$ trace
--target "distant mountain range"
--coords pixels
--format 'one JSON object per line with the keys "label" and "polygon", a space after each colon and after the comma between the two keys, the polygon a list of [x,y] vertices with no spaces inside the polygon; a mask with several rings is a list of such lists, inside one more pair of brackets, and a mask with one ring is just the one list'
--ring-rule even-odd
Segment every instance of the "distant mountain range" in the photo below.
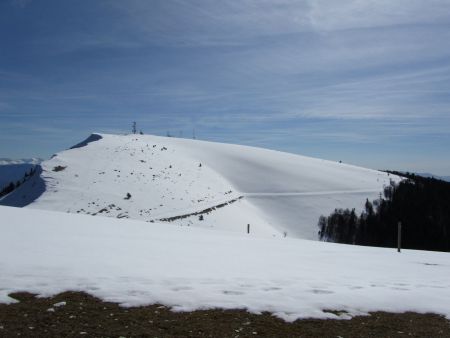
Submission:
{"label": "distant mountain range", "polygon": [[418,175],[424,177],[439,179],[445,181],[450,182],[450,176],[440,176],[429,173],[415,173]]}
{"label": "distant mountain range", "polygon": [[39,164],[44,160],[39,158],[20,159],[0,158],[0,165],[7,165],[26,164],[30,164],[34,165]]}

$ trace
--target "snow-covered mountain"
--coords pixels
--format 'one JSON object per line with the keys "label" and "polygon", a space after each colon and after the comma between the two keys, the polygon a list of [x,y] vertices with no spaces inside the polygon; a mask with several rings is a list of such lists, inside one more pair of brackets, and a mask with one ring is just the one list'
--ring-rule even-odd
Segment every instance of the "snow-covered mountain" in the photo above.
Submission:
{"label": "snow-covered mountain", "polygon": [[11,206],[28,206],[32,208],[119,218],[128,218],[153,222],[165,222],[240,232],[246,232],[249,224],[251,233],[266,236],[288,236],[310,239],[317,239],[317,222],[320,214],[328,214],[336,208],[343,207],[361,209],[366,199],[376,199],[389,180],[400,180],[395,176],[377,171],[339,163],[259,148],[194,140],[143,135],[121,135],[93,134],[88,139],[42,163],[42,174],[35,176],[2,200],[0,204]]}
{"label": "snow-covered mountain", "polygon": [[[9,295],[20,290],[47,296],[70,290],[84,291],[107,301],[118,302],[124,306],[164,304],[176,311],[213,308],[239,308],[258,313],[268,311],[288,321],[307,317],[344,319],[373,311],[436,313],[449,317],[450,294],[448,253],[404,250],[400,253],[393,249],[344,245],[293,238],[299,237],[316,239],[317,218],[337,207],[361,208],[366,198],[375,199],[385,185],[400,178],[381,172],[333,162],[258,148],[181,139],[139,135],[96,135],[42,163],[40,171],[0,201],[4,205],[28,207],[19,209],[0,206],[0,244],[0,303],[15,302]],[[251,225],[251,234],[246,234],[247,224]],[[175,227],[166,223],[192,226]]]}

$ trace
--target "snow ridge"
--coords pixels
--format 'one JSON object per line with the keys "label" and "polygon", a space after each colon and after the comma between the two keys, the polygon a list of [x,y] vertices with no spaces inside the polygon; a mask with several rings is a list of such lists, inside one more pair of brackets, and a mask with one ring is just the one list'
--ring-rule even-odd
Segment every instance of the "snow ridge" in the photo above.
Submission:
{"label": "snow ridge", "polygon": [[389,180],[399,178],[385,173],[344,164],[259,148],[194,140],[143,135],[122,135],[92,134],[86,140],[42,163],[43,171],[41,175],[46,190],[40,195],[33,193],[37,182],[29,182],[7,199],[1,200],[0,204],[12,206],[19,201],[21,206],[28,204],[32,208],[118,218],[128,218],[152,222],[160,220],[183,226],[195,226],[239,232],[245,232],[249,223],[253,233],[263,236],[289,236],[310,239],[317,239],[317,222],[320,215],[329,213],[337,207],[362,208],[366,198],[375,199]]}

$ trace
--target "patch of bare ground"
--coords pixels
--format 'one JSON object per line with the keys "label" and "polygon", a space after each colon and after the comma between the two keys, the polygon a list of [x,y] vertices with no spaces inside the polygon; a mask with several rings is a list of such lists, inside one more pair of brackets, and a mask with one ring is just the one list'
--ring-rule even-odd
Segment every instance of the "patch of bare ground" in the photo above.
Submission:
{"label": "patch of bare ground", "polygon": [[189,312],[173,312],[168,308],[161,305],[127,308],[121,307],[117,304],[103,301],[84,293],[76,292],[65,292],[50,298],[37,298],[29,293],[17,293],[9,295],[20,302],[12,304],[0,304],[0,337],[157,337],[330,337],[446,337],[450,337],[450,322],[440,315],[411,313],[397,314],[377,312],[367,316],[355,317],[350,320],[299,320],[292,323],[287,323],[267,313],[257,315],[241,310],[205,310]]}

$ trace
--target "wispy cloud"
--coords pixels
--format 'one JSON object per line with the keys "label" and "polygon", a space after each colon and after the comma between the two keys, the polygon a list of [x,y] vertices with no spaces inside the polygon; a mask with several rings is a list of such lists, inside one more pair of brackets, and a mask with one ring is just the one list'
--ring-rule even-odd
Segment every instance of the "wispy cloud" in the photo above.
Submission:
{"label": "wispy cloud", "polygon": [[86,132],[128,130],[130,121],[137,120],[145,132],[164,134],[168,129],[176,134],[181,130],[188,135],[195,127],[204,138],[237,142],[295,151],[299,139],[316,151],[331,148],[333,142],[364,157],[354,144],[377,145],[386,150],[386,141],[415,146],[412,151],[423,151],[421,138],[426,138],[435,147],[450,155],[441,145],[448,141],[450,96],[450,49],[445,42],[450,40],[450,2],[446,0],[276,0],[244,0],[240,1],[176,0],[101,0],[87,3],[50,1],[29,2],[13,0],[0,4],[0,40],[3,49],[0,58],[0,123],[6,133],[18,123],[32,124],[35,130],[24,127],[27,133],[41,135],[47,132],[55,138],[65,136],[56,132],[66,124],[76,137]]}
{"label": "wispy cloud", "polygon": [[348,29],[371,28],[377,28],[389,26],[394,26],[418,24],[436,24],[448,21],[450,9],[450,3],[445,0],[433,0],[425,2],[418,0],[396,0],[392,1],[386,0],[339,0],[331,2],[326,0],[314,0],[309,2],[311,3],[311,11],[310,15],[312,26],[321,31],[327,31]]}
{"label": "wispy cloud", "polygon": [[326,32],[343,30],[417,24],[437,24],[449,20],[450,4],[444,0],[433,0],[425,2],[418,0],[397,0],[393,1],[383,0],[337,0],[331,2],[327,0],[280,0],[276,1],[262,0],[249,0],[234,2],[215,2],[198,0],[188,1],[177,0],[151,1],[131,0],[126,2],[120,1],[107,2],[122,13],[129,22],[145,36],[153,41],[193,44],[240,44],[246,40],[261,37],[274,36],[308,32]]}

